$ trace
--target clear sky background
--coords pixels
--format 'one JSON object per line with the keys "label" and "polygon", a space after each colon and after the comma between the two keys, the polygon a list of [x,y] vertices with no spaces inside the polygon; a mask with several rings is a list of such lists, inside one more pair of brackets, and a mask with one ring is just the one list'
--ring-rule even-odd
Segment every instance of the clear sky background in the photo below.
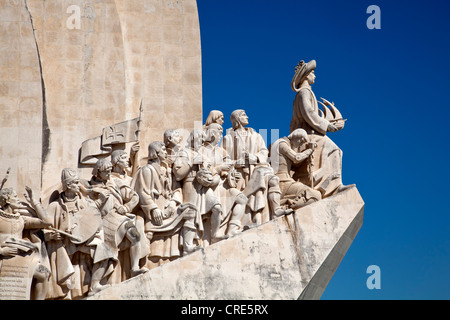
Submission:
{"label": "clear sky background", "polygon": [[[278,129],[280,137],[288,135],[295,93],[289,88],[295,67],[300,60],[317,60],[316,81],[312,88],[317,96],[333,101],[348,121],[342,131],[327,134],[343,151],[343,184],[355,183],[365,202],[364,224],[321,299],[450,299],[450,209],[447,201],[449,194],[449,141],[447,137],[450,119],[450,2],[439,0],[418,1],[410,0],[345,0],[197,0],[201,30],[203,75],[203,111],[205,120],[210,110],[217,109],[225,113],[225,129],[231,127],[229,116],[234,109],[246,109],[250,126],[257,130],[267,129],[269,144],[272,139],[271,130]],[[369,5],[378,5],[381,10],[381,29],[369,30],[365,24],[369,16],[366,12]],[[368,290],[366,268],[375,264],[381,269],[381,289]]]}

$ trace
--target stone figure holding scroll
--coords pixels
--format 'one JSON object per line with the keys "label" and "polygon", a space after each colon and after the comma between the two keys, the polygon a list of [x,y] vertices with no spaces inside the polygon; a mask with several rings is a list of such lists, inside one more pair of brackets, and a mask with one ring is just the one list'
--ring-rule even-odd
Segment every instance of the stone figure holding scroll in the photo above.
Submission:
{"label": "stone figure holding scroll", "polygon": [[[42,206],[30,188],[26,187],[26,198],[30,204],[20,201],[14,189],[10,188],[1,189],[0,194],[0,282],[4,284],[8,288],[1,288],[0,293],[0,300],[9,299],[26,299],[45,300],[48,289],[48,279],[50,275],[50,268],[46,248],[42,240],[42,235],[40,230],[51,225],[51,220],[46,211]],[[8,284],[8,279],[14,282]],[[16,287],[18,282],[21,287]]]}
{"label": "stone figure holding scroll", "polygon": [[71,168],[62,169],[61,175],[62,191],[59,195],[58,199],[50,203],[48,210],[49,214],[52,218],[52,229],[45,231],[46,244],[48,248],[52,272],[49,292],[46,299],[78,299],[84,297],[88,294],[93,294],[105,288],[100,282],[107,276],[107,268],[111,253],[104,241],[101,215],[94,202],[82,194],[80,179],[76,170]]}
{"label": "stone figure holding scroll", "polygon": [[295,169],[296,172],[295,179],[321,192],[323,199],[343,189],[341,172],[342,166],[342,152],[336,144],[326,136],[326,132],[333,132],[341,130],[344,126],[345,122],[340,113],[334,105],[323,98],[324,112],[318,108],[318,102],[314,93],[310,87],[315,81],[316,60],[306,63],[302,60],[298,65],[293,79],[291,85],[293,91],[297,92],[293,105],[293,114],[290,126],[290,132],[300,128],[305,130],[308,135],[308,140],[317,144],[313,154],[313,172],[310,174],[307,167],[303,165]]}
{"label": "stone figure holding scroll", "polygon": [[144,215],[145,227],[145,232],[150,242],[150,252],[147,265],[152,268],[192,252],[195,248],[194,239],[196,235],[196,230],[195,219],[197,211],[194,205],[182,205],[183,200],[181,186],[172,177],[172,173],[166,162],[168,156],[164,142],[156,141],[150,144],[148,148],[148,164],[142,167],[137,173],[135,178],[132,183],[132,188],[136,191],[139,196],[139,203]]}

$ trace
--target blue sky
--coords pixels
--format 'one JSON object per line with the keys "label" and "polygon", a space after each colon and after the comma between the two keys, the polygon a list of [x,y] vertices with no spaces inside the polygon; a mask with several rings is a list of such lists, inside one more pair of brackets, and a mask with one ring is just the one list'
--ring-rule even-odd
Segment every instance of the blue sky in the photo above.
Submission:
{"label": "blue sky", "polygon": [[[231,126],[229,115],[235,109],[245,109],[252,128],[268,130],[269,143],[271,129],[278,129],[280,137],[288,134],[295,94],[291,91],[290,84],[295,67],[300,60],[317,60],[316,79],[313,89],[317,96],[333,101],[348,121],[342,131],[328,135],[343,151],[343,184],[355,183],[366,204],[363,225],[321,299],[450,299],[450,210],[445,200],[449,192],[449,142],[446,137],[450,119],[450,99],[448,95],[450,68],[450,1],[381,0],[311,1],[289,0],[197,0],[201,30],[203,75],[203,103],[204,121],[212,108],[225,113],[225,129]],[[368,290],[366,268],[371,265],[379,265],[381,272],[381,290]],[[369,16],[366,12],[369,5],[378,5],[381,10],[381,30],[369,30],[365,24]]]}

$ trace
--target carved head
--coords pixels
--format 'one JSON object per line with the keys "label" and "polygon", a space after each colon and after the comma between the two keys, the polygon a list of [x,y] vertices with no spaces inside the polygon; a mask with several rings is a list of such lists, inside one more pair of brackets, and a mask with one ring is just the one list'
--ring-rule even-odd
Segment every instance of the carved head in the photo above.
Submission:
{"label": "carved head", "polygon": [[164,143],[166,147],[172,147],[177,145],[181,143],[182,139],[182,137],[179,132],[179,130],[173,129],[169,129],[165,131],[163,136],[164,140]]}
{"label": "carved head", "polygon": [[224,116],[222,112],[218,110],[213,110],[209,113],[208,117],[205,122],[205,127],[206,127],[213,123],[216,123],[220,125],[223,125],[224,121]]}
{"label": "carved head", "polygon": [[166,148],[163,142],[159,141],[155,141],[151,143],[150,142],[148,149],[148,160],[154,160],[158,159],[163,160],[167,158],[167,153]]}
{"label": "carved head", "polygon": [[303,129],[295,129],[288,137],[289,141],[290,140],[292,147],[299,147],[299,146],[307,141],[307,136],[308,138],[306,131]]}
{"label": "carved head", "polygon": [[111,162],[113,166],[118,166],[122,169],[125,169],[129,167],[129,158],[127,152],[123,150],[114,150],[111,154]]}
{"label": "carved head", "polygon": [[14,208],[16,208],[20,207],[20,201],[15,190],[12,188],[3,188],[0,192],[0,207],[3,208],[10,206]]}
{"label": "carved head", "polygon": [[217,123],[213,123],[209,125],[208,125],[206,129],[206,136],[205,141],[206,141],[213,145],[217,145],[219,143],[223,133],[223,129],[222,126]]}
{"label": "carved head", "polygon": [[187,141],[187,146],[192,149],[197,150],[202,146],[205,140],[206,136],[205,132],[201,129],[194,129],[190,134]]}
{"label": "carved head", "polygon": [[291,82],[291,87],[293,91],[299,91],[299,88],[302,83],[307,79],[309,84],[313,84],[315,78],[314,71],[316,68],[316,61],[314,60],[309,61],[311,62],[306,63],[302,60],[296,67],[294,76]]}
{"label": "carved head", "polygon": [[234,110],[231,114],[230,118],[232,125],[233,129],[235,129],[241,125],[245,127],[247,124],[248,126],[248,117],[245,112],[245,110],[239,109],[238,110]]}
{"label": "carved head", "polygon": [[61,179],[63,190],[63,191],[70,190],[74,192],[79,192],[80,190],[80,184],[79,186],[80,180],[78,174],[78,172],[74,169],[70,168],[66,168],[62,170],[61,175]]}
{"label": "carved head", "polygon": [[112,170],[112,163],[107,158],[103,158],[98,160],[94,167],[92,172],[93,176],[105,182],[108,181]]}

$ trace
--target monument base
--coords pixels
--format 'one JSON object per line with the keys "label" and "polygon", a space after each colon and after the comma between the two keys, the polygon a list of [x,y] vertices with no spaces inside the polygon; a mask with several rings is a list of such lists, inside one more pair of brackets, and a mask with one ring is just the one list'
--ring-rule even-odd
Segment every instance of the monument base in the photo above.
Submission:
{"label": "monument base", "polygon": [[364,202],[355,186],[347,190],[298,210],[293,214],[275,219],[226,240],[217,243],[184,257],[151,270],[144,274],[108,288],[87,299],[97,300],[133,300],[172,299],[186,300],[194,299],[223,300],[240,299],[244,300],[259,299],[265,300],[284,299],[320,299],[327,285],[357,234],[363,222]]}

